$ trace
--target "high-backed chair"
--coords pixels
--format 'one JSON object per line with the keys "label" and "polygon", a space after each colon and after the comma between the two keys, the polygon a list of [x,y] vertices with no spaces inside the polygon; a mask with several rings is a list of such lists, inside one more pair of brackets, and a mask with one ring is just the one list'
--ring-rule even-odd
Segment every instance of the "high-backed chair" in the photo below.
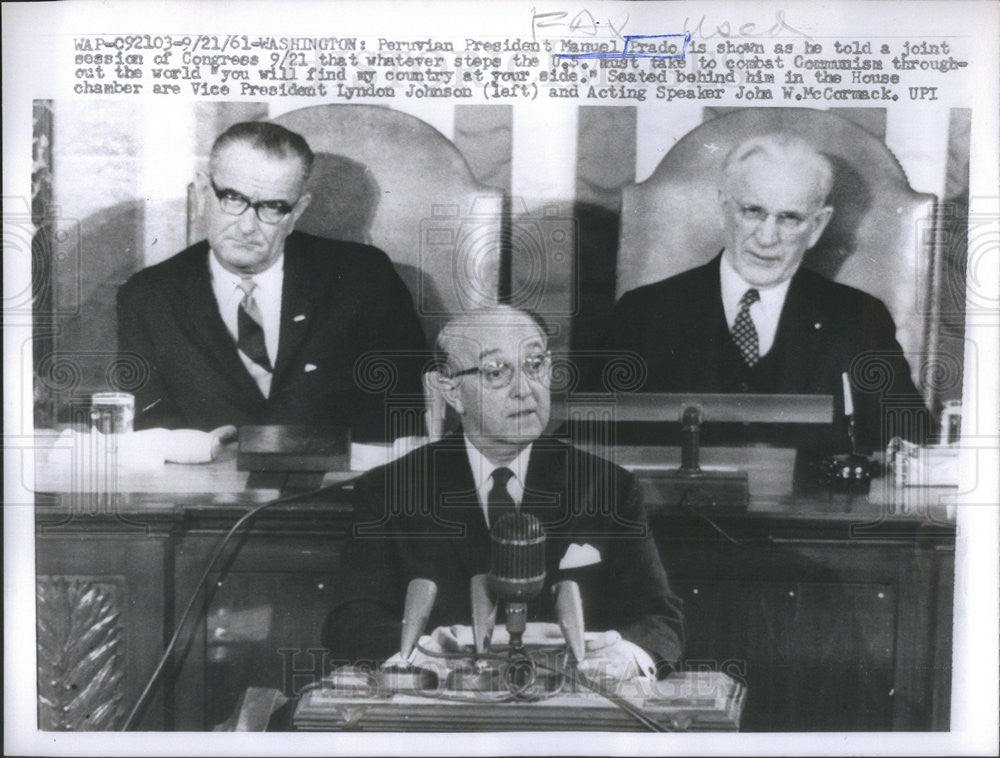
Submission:
{"label": "high-backed chair", "polygon": [[[501,256],[502,191],[478,183],[456,146],[432,126],[413,116],[380,106],[331,104],[312,106],[282,114],[273,121],[304,136],[317,157],[306,188],[313,200],[295,228],[319,236],[371,244],[385,251],[410,291],[429,344],[451,314],[498,302]],[[427,399],[427,429],[433,439],[455,420],[447,421],[444,404],[429,374],[424,381]],[[203,221],[197,215],[197,203],[190,202],[189,243],[205,236]]]}
{"label": "high-backed chair", "polygon": [[898,161],[884,143],[854,123],[827,112],[798,108],[754,108],[736,111],[704,123],[689,133],[670,150],[647,180],[622,190],[621,226],[615,299],[632,289],[676,274],[708,261],[722,249],[724,242],[718,191],[722,162],[729,150],[744,139],[780,130],[790,132],[810,141],[834,163],[835,177],[830,203],[835,209],[833,218],[816,246],[806,254],[804,265],[834,280],[868,292],[886,304],[896,324],[897,336],[912,369],[914,381],[930,395],[921,377],[934,360],[936,337],[934,310],[935,265],[931,235],[935,196],[912,191]]}
{"label": "high-backed chair", "polygon": [[[274,121],[304,136],[317,157],[307,188],[314,198],[296,228],[316,235],[371,244],[385,251],[409,288],[429,341],[449,314],[473,307],[496,302],[499,278],[502,192],[478,183],[455,145],[430,125],[413,116],[380,106],[331,104],[307,107],[280,115]],[[204,238],[203,221],[193,216],[189,234],[191,241]]]}

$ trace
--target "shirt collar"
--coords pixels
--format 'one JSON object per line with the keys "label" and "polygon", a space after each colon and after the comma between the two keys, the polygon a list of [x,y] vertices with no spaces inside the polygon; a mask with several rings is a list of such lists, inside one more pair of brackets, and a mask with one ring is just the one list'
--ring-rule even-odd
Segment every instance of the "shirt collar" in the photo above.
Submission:
{"label": "shirt collar", "polygon": [[[284,253],[265,271],[252,275],[253,280],[262,293],[280,293],[280,289],[283,282],[283,275]],[[223,284],[226,289],[232,288],[234,291],[245,277],[227,270],[222,266],[214,252],[209,250],[209,265],[212,281]]]}
{"label": "shirt collar", "polygon": [[[494,470],[500,467],[489,461],[486,457],[471,441],[468,436],[463,434],[466,449],[477,491],[481,491],[483,487],[491,477]],[[514,474],[518,481],[523,487],[532,445],[530,444],[519,452],[515,459],[506,465]]]}
{"label": "shirt collar", "polygon": [[780,312],[791,281],[791,277],[777,284],[767,288],[760,287],[746,282],[729,262],[727,256],[723,252],[720,262],[720,277],[721,295],[728,317],[731,309],[734,319],[739,306],[739,301],[748,289],[753,288],[759,290],[761,309]]}

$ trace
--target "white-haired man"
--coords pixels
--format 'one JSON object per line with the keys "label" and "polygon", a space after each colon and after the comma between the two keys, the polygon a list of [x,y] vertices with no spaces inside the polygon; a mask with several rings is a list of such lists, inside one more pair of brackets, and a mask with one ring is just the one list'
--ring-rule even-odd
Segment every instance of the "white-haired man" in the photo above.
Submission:
{"label": "white-haired man", "polygon": [[[859,445],[875,449],[887,442],[883,421],[883,392],[906,404],[910,420],[909,436],[919,436],[928,423],[922,397],[912,382],[910,369],[895,336],[895,324],[883,303],[864,292],[832,281],[801,267],[805,252],[817,243],[835,211],[827,202],[834,178],[831,162],[804,140],[787,134],[772,134],[746,140],[735,147],[724,160],[719,196],[725,236],[725,249],[709,263],[664,280],[629,291],[617,303],[612,318],[611,347],[639,354],[646,363],[647,377],[643,392],[832,394],[840,420],[844,415],[843,373],[852,378],[851,391]],[[867,357],[878,364],[878,373],[888,379],[863,386],[852,379],[865,374],[855,362]]]}

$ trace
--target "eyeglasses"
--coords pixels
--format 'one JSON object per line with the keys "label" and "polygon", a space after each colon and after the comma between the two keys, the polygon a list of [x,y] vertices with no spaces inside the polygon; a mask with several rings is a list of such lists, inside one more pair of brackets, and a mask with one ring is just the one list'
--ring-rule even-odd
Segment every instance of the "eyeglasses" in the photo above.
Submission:
{"label": "eyeglasses", "polygon": [[768,216],[773,216],[775,220],[775,225],[779,233],[783,235],[790,235],[800,232],[814,218],[815,212],[805,215],[792,211],[784,211],[773,213],[760,205],[750,204],[744,205],[730,195],[729,199],[734,203],[738,214],[742,222],[751,227],[756,227],[766,222]]}
{"label": "eyeglasses", "polygon": [[209,178],[212,188],[219,202],[221,210],[228,215],[239,216],[252,207],[257,217],[262,223],[275,224],[281,221],[294,209],[294,205],[282,200],[266,200],[254,202],[242,194],[229,188],[219,189],[214,182],[214,178]]}
{"label": "eyeglasses", "polygon": [[[450,374],[453,378],[479,373],[484,383],[491,389],[501,389],[510,385],[514,376],[514,365],[506,361],[498,360],[486,362],[480,366],[461,370]],[[549,367],[551,363],[551,354],[549,350],[543,353],[528,356],[520,363],[520,369],[529,380],[542,381],[547,377]]]}

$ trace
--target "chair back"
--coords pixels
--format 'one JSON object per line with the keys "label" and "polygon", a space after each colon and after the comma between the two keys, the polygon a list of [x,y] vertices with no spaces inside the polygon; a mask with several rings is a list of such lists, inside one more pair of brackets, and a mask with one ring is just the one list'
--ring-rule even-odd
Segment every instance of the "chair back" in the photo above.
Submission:
{"label": "chair back", "polygon": [[[385,251],[410,290],[427,337],[432,341],[442,323],[453,313],[496,302],[499,281],[502,192],[478,183],[457,147],[436,129],[418,118],[382,106],[331,104],[306,107],[277,116],[274,121],[304,136],[315,154],[315,164],[306,189],[314,197],[295,228],[319,236],[371,244]],[[204,237],[204,223],[196,216],[191,220],[189,236],[193,241]]]}
{"label": "chair back", "polygon": [[803,265],[829,278],[867,292],[885,302],[895,322],[899,339],[919,387],[924,366],[933,362],[936,335],[934,290],[936,283],[932,225],[935,196],[912,191],[899,162],[883,142],[853,123],[828,112],[796,108],[753,108],[733,112],[701,124],[671,148],[647,180],[623,189],[615,299],[633,288],[669,277],[708,261],[722,249],[724,241],[718,190],[723,160],[731,148],[745,139],[778,131],[789,132],[808,140],[831,160],[836,171],[830,201],[835,213],[817,245],[807,253]]}

